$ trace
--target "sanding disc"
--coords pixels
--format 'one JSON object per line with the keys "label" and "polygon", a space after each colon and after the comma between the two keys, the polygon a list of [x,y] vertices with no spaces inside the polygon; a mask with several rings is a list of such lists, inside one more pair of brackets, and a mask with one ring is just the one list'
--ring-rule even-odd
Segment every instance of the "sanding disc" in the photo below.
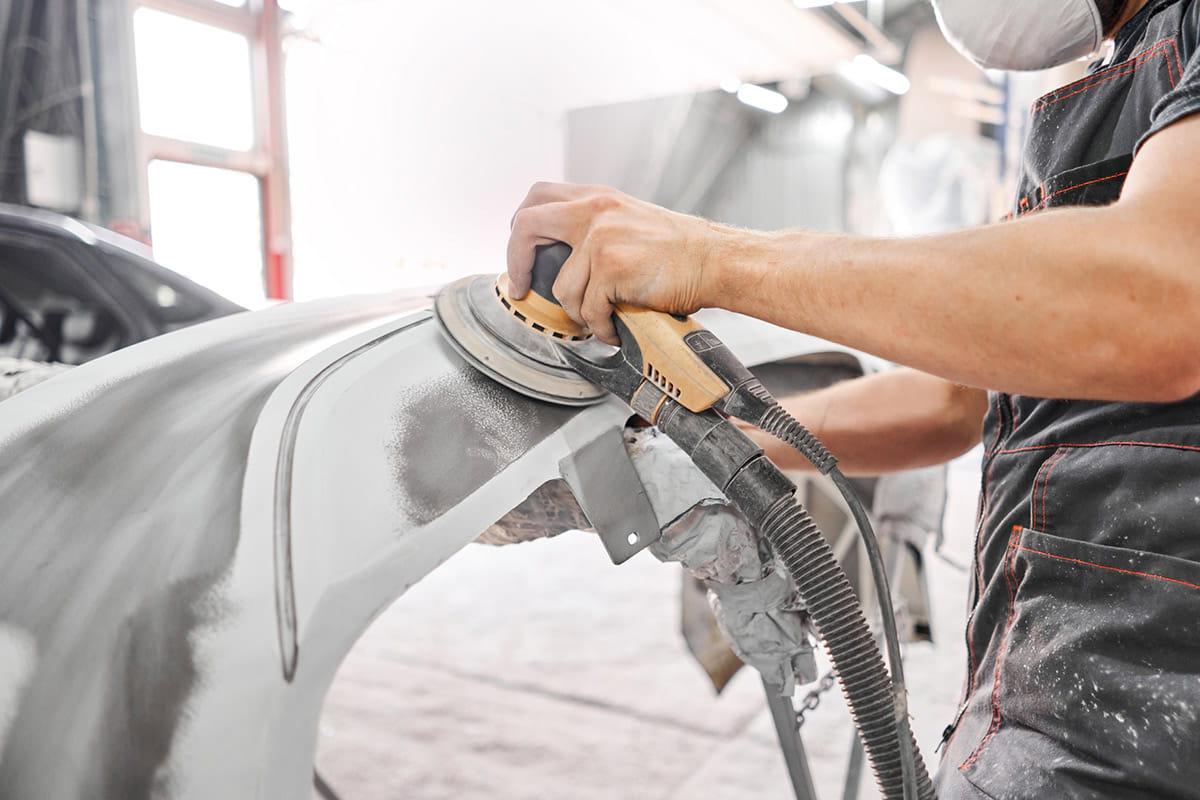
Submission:
{"label": "sanding disc", "polygon": [[437,294],[434,304],[435,317],[450,343],[471,365],[498,382],[526,396],[552,403],[573,406],[593,405],[605,399],[607,393],[575,372],[564,359],[556,341],[533,330],[515,319],[504,309],[495,293],[495,276],[478,275],[461,279],[445,286]]}

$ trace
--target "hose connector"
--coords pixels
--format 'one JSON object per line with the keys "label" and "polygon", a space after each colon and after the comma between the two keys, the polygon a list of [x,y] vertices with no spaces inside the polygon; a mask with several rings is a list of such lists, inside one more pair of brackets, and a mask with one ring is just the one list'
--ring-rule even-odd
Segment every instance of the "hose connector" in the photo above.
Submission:
{"label": "hose connector", "polygon": [[827,475],[837,467],[837,459],[814,434],[790,415],[769,392],[758,379],[754,378],[736,387],[723,402],[722,410],[733,416],[751,423],[766,433],[775,437],[796,449],[823,475]]}

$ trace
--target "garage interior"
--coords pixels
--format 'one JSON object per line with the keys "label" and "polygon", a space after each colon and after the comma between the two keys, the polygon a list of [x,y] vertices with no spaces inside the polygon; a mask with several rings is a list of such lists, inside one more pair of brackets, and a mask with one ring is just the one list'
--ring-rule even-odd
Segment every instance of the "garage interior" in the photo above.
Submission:
{"label": "garage interior", "polygon": [[[366,411],[348,410],[319,387],[358,376],[343,358],[390,346],[372,325],[427,311],[442,286],[475,275],[505,272],[513,215],[532,183],[602,185],[662,207],[744,230],[792,229],[867,237],[927,237],[1000,221],[1013,206],[1032,104],[1058,86],[1085,79],[1087,62],[1030,72],[979,70],[945,40],[928,0],[13,0],[0,6],[0,450],[82,504],[109,505],[123,496],[106,481],[147,482],[183,463],[195,474],[195,502],[177,505],[170,481],[89,532],[83,560],[133,569],[122,582],[160,568],[170,572],[205,548],[173,549],[135,569],[138,548],[117,536],[121,527],[195,525],[199,542],[226,525],[238,544],[212,573],[212,592],[239,581],[259,501],[305,525],[301,492],[338,493],[307,473],[309,461],[358,482],[354,437],[267,463],[272,477],[294,467],[290,500],[254,491],[262,427],[280,391],[327,424],[328,433]],[[350,568],[328,562],[329,595],[305,588],[322,567],[297,555],[295,598],[279,594],[280,571],[308,540],[295,532],[285,565],[263,554],[263,647],[283,688],[262,707],[279,711],[302,686],[321,710],[293,724],[311,760],[273,750],[269,733],[234,733],[261,748],[263,773],[299,774],[311,798],[881,798],[828,654],[814,643],[787,674],[783,709],[764,700],[765,679],[710,605],[712,564],[691,569],[658,544],[616,566],[592,532],[604,527],[573,483],[584,517],[509,539],[508,515],[482,534],[480,542],[414,558],[427,571],[323,634],[315,619],[395,554]],[[933,772],[948,725],[960,715],[970,655],[962,632],[972,600],[983,442],[946,464],[852,483],[871,509],[887,563],[904,656],[908,716],[920,753]],[[220,728],[187,699],[138,698],[138,658],[157,664],[169,644],[139,639],[137,611],[114,610],[114,643],[89,653],[128,677],[128,717],[81,677],[72,691],[98,733],[90,740],[154,737],[136,780],[99,744],[66,747],[68,772],[91,775],[61,797],[272,797],[276,784],[224,764]],[[0,797],[35,797],[26,769],[43,762],[27,704],[53,651],[34,624],[62,595],[49,594],[28,612],[15,587],[51,584],[23,542],[66,536],[89,519],[44,499],[0,513]],[[431,377],[422,395],[402,394],[411,426],[381,439],[392,471],[377,480],[401,484],[428,468],[425,484],[474,480],[474,460],[516,447],[507,434],[448,423],[439,398],[462,392],[463,403],[502,426],[533,413],[474,384],[465,390]],[[745,342],[752,371],[780,399],[897,365],[832,342],[788,338],[775,329],[758,343],[721,315],[699,319]],[[813,472],[789,472],[864,608],[880,651],[886,649],[868,551],[838,493]],[[88,410],[89,399],[143,376],[120,400],[136,420],[162,401],[160,427],[123,446],[119,465],[99,456],[89,469],[90,436],[122,425]],[[215,439],[204,424],[237,414],[243,458],[188,459],[175,438],[186,428],[199,456]],[[196,687],[208,686],[206,628],[154,628],[189,652]],[[370,506],[339,516],[320,535],[331,553],[365,548],[352,532]],[[215,631],[243,602],[198,593],[194,613]],[[327,635],[331,681],[305,676],[308,637]],[[454,496],[447,520],[485,506],[495,489],[437,489]],[[443,344],[415,350],[396,362],[414,375],[455,354]],[[98,421],[60,441],[37,432],[67,412]],[[179,702],[179,722],[151,724],[142,705]],[[151,602],[162,606],[193,602],[181,578]],[[299,644],[276,640],[275,623],[299,619]],[[56,591],[109,580],[66,571]],[[279,374],[226,392],[239,375]],[[71,546],[47,549],[46,563],[63,564]],[[789,739],[775,714],[800,713]],[[178,399],[168,390],[190,379],[200,388]],[[234,707],[252,694],[231,694],[213,706]],[[421,516],[395,500],[396,520]],[[325,371],[304,372],[331,347]],[[89,605],[119,606],[100,589]],[[67,685],[88,669],[62,670]]]}

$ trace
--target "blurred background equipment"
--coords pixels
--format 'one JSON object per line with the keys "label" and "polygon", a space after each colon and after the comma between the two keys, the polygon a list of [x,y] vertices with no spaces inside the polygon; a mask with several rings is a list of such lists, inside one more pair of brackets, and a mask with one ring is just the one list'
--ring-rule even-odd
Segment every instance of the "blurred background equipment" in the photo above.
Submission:
{"label": "blurred background equipment", "polygon": [[935,234],[988,223],[991,215],[991,189],[999,153],[996,144],[980,136],[930,136],[916,142],[899,142],[889,151],[881,166],[880,175],[881,194],[895,233],[902,235]]}
{"label": "blurred background equipment", "polygon": [[34,361],[80,364],[120,348],[189,325],[244,310],[240,306],[150,260],[148,248],[126,238],[51,212],[0,204],[0,356]]}
{"label": "blurred background equipment", "polygon": [[157,256],[176,270],[248,306],[290,296],[289,190],[283,97],[282,11],[275,0],[15,0],[4,7],[0,30],[4,61],[0,83],[0,201],[46,207],[154,244]]}

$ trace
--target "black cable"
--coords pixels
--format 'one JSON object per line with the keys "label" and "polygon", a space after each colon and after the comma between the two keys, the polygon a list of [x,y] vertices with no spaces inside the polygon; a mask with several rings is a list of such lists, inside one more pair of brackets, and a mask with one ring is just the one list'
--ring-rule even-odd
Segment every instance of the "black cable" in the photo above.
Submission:
{"label": "black cable", "polygon": [[828,474],[850,509],[865,547],[871,569],[880,607],[882,625],[895,696],[896,712],[904,774],[905,798],[918,799],[916,760],[908,717],[906,687],[899,637],[890,587],[877,537],[874,532],[870,517],[857,493],[841,470],[835,467]]}

